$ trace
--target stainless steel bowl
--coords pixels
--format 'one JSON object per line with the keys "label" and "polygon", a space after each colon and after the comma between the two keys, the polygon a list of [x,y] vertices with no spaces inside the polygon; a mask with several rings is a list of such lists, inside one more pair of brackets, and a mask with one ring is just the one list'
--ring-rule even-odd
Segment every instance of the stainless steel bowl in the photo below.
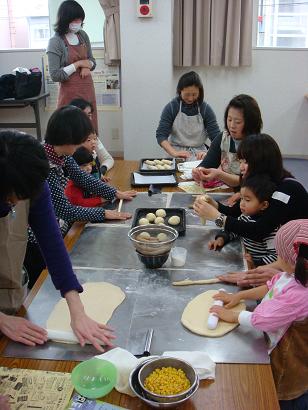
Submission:
{"label": "stainless steel bowl", "polygon": [[199,386],[199,379],[198,377],[194,388],[191,388],[190,392],[188,393],[186,397],[176,402],[167,403],[154,401],[147,398],[139,383],[138,377],[140,369],[144,366],[144,364],[156,359],[149,359],[144,362],[138,365],[131,373],[129,379],[129,383],[132,390],[139,399],[148,405],[154,408],[167,409],[173,408],[178,406],[186,401],[194,395],[197,390]]}
{"label": "stainless steel bowl", "polygon": [[[194,368],[190,364],[183,360],[171,357],[159,357],[148,362],[143,365],[139,372],[138,377],[139,384],[146,398],[157,402],[168,403],[177,403],[181,400],[186,398],[195,387],[198,381],[198,376]],[[164,395],[156,394],[152,392],[145,388],[144,383],[145,380],[155,369],[163,367],[171,367],[183,370],[183,371],[190,382],[190,387],[184,391],[180,393],[173,395]]]}
{"label": "stainless steel bowl", "polygon": [[[172,245],[178,236],[178,232],[173,228],[168,226],[162,225],[151,225],[153,226],[145,225],[141,225],[133,228],[128,232],[128,236],[133,244],[136,250],[141,254],[149,256],[157,255],[161,255],[165,254],[170,251]],[[161,242],[153,242],[142,240],[138,240],[137,237],[143,232],[150,233],[151,237],[156,237],[160,233],[166,233],[168,240]]]}

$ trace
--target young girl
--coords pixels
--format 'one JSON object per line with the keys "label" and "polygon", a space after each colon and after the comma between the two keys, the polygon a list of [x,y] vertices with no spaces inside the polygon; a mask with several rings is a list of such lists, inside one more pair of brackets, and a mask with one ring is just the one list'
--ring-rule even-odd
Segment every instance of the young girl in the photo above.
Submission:
{"label": "young girl", "polygon": [[[279,400],[282,400],[282,409],[307,409],[308,403],[308,294],[308,219],[289,222],[281,227],[276,235],[275,244],[279,262],[284,271],[277,274],[265,285],[231,294],[223,292],[214,295],[214,299],[223,301],[226,307],[213,306],[210,311],[217,314],[219,318],[227,322],[238,323],[243,326],[252,327],[267,333],[269,341],[269,351],[273,373]],[[232,311],[232,307],[238,304],[240,300],[245,299],[257,300],[263,298],[253,312],[244,311],[240,313]]]}
{"label": "young girl", "polygon": [[[83,144],[92,153],[94,158],[93,163],[92,170],[92,174],[106,182],[110,180],[104,176],[108,170],[110,170],[114,165],[114,160],[95,133],[92,133],[88,138]],[[92,121],[93,111],[93,106],[90,102],[85,100],[81,98],[76,98],[71,101],[70,104],[79,108],[86,113],[86,114]]]}
{"label": "young girl", "polygon": [[[241,214],[238,219],[242,221],[256,222],[261,217],[263,212],[268,208],[270,199],[275,190],[276,186],[267,175],[260,175],[262,174],[246,178],[242,183],[240,192],[241,196],[240,204]],[[271,263],[277,260],[277,255],[274,246],[274,238],[278,229],[277,227],[274,231],[257,240],[247,238],[243,235],[242,237],[245,248],[248,254],[247,257],[248,264],[252,267]],[[216,235],[215,239],[209,242],[209,249],[215,249],[223,247],[228,242],[239,237],[237,234],[223,230]]]}
{"label": "young girl", "polygon": [[[106,202],[102,197],[98,196],[92,196],[83,189],[72,180],[70,179],[67,184],[65,190],[65,195],[69,200],[71,204],[84,207],[93,207],[100,206]],[[82,146],[83,147],[78,148],[73,155],[74,159],[79,166],[81,170],[85,171],[86,173],[91,174],[92,172],[93,155],[88,151],[88,149]]]}
{"label": "young girl", "polygon": [[212,142],[216,136],[219,136],[220,130],[216,120],[216,117],[212,109],[204,100],[204,89],[199,75],[196,72],[192,71],[181,76],[177,86],[177,96],[164,107],[156,133],[157,142],[170,156],[175,157],[189,158],[193,155],[197,159],[202,159],[206,153],[207,149],[205,142],[208,137]]}
{"label": "young girl", "polygon": [[196,182],[202,181],[206,182],[214,180],[219,180],[230,186],[235,187],[240,186],[240,165],[237,153],[238,147],[241,141],[245,139],[248,135],[260,132],[263,124],[260,110],[257,101],[249,95],[242,94],[233,98],[229,103],[225,111],[224,120],[225,131],[213,141],[206,156],[198,167],[192,170],[192,176]]}

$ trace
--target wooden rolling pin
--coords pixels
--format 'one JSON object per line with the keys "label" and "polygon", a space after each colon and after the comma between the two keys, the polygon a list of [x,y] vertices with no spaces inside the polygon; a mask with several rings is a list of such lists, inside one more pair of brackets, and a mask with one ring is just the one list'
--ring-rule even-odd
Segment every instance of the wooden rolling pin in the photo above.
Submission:
{"label": "wooden rolling pin", "polygon": [[172,285],[177,286],[195,285],[200,284],[211,284],[220,283],[221,281],[217,278],[209,278],[211,279],[193,280],[186,280],[174,282],[172,282]]}

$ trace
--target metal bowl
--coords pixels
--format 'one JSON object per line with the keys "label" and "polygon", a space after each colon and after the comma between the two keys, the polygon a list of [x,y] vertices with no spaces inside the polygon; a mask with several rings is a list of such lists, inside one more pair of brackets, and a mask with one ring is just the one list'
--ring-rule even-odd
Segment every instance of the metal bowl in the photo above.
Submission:
{"label": "metal bowl", "polygon": [[167,403],[154,401],[147,398],[139,383],[138,377],[140,369],[144,366],[144,364],[156,359],[148,359],[142,363],[137,366],[130,374],[129,381],[130,387],[137,397],[142,401],[148,405],[154,408],[158,408],[167,409],[176,407],[183,403],[193,396],[197,390],[199,386],[199,380],[198,378],[194,388],[192,388],[185,398],[180,400],[176,402]]}
{"label": "metal bowl", "polygon": [[[194,368],[190,364],[183,360],[171,357],[160,357],[144,364],[140,370],[138,376],[138,380],[145,397],[149,399],[157,402],[168,403],[177,403],[181,400],[186,398],[195,387],[198,381],[198,376]],[[145,380],[155,369],[163,367],[171,367],[183,370],[183,371],[190,382],[190,387],[184,391],[180,393],[173,395],[164,395],[156,394],[152,392],[145,388],[144,383]]]}
{"label": "metal bowl", "polygon": [[[178,236],[178,232],[173,228],[168,226],[162,225],[151,225],[153,226],[145,225],[141,225],[133,228],[128,232],[128,236],[133,244],[135,248],[140,254],[150,256],[157,255],[161,255],[165,254],[169,252],[174,242]],[[166,234],[168,239],[162,242],[157,241],[153,242],[142,240],[138,240],[137,238],[142,232],[146,232],[150,234],[154,238],[160,233]]]}

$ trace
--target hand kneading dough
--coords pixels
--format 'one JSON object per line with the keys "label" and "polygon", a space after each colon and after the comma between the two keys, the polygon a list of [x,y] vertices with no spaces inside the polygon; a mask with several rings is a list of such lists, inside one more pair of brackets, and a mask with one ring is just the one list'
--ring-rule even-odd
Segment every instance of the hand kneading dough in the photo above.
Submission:
{"label": "hand kneading dough", "polygon": [[[182,324],[188,329],[194,333],[204,336],[213,337],[218,337],[222,336],[226,334],[238,326],[238,323],[229,323],[219,320],[216,329],[212,330],[208,329],[207,325],[210,307],[212,306],[214,301],[213,296],[219,292],[218,290],[210,290],[197,295],[192,301],[188,303],[183,312],[181,319]],[[231,309],[234,311],[239,312],[246,309],[245,303],[240,303]]]}
{"label": "hand kneading dough", "polygon": [[[80,293],[80,297],[85,309],[85,311],[89,317],[101,324],[106,324],[112,316],[117,307],[122,303],[125,298],[125,293],[119,287],[107,282],[94,282],[90,283],[87,283],[83,285],[84,292]],[[47,329],[68,332],[72,331],[70,324],[70,316],[68,307],[65,299],[63,297],[55,306],[47,321]]]}

